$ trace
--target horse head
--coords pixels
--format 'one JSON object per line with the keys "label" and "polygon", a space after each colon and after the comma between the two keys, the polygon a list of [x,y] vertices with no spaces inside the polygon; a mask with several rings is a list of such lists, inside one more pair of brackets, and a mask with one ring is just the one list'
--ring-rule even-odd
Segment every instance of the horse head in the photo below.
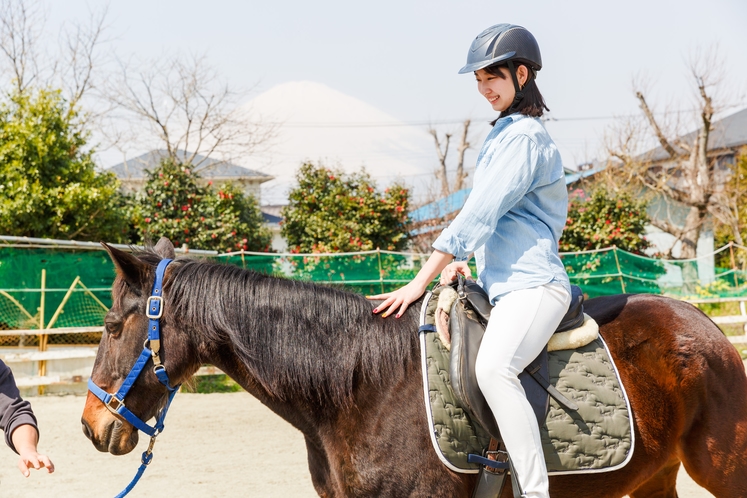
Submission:
{"label": "horse head", "polygon": [[[105,327],[98,349],[91,376],[92,382],[108,393],[115,393],[120,388],[143,351],[144,345],[147,341],[149,320],[145,313],[155,276],[155,268],[161,259],[174,259],[174,247],[168,239],[162,237],[154,247],[136,255],[122,251],[103,243],[116,268],[116,277],[112,287],[112,306],[105,318]],[[99,451],[120,455],[130,452],[138,443],[138,429],[89,391],[81,421],[84,433]],[[168,400],[168,389],[156,378],[151,357],[124,398],[125,407],[143,422],[155,416]],[[164,298],[161,322],[162,337],[161,344],[161,360],[174,385],[181,382],[177,360],[187,354],[188,343],[174,331],[167,303]]]}

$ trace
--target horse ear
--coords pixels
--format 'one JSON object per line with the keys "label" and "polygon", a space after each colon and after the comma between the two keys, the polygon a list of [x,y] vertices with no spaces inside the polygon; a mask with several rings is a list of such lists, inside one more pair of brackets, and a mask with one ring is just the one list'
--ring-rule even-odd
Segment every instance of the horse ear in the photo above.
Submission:
{"label": "horse ear", "polygon": [[162,257],[164,259],[175,259],[175,252],[174,247],[170,240],[166,237],[161,237],[157,243],[154,248],[155,253]]}
{"label": "horse ear", "polygon": [[147,274],[148,266],[130,253],[118,249],[103,242],[100,243],[109,254],[115,266],[117,273],[129,284],[136,287],[140,286]]}

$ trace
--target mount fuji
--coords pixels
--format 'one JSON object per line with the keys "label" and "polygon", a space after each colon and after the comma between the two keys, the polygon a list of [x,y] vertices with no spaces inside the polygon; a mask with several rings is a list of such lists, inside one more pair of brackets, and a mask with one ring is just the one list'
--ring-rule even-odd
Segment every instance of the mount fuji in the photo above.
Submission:
{"label": "mount fuji", "polygon": [[243,162],[247,167],[274,176],[273,180],[262,185],[262,204],[286,204],[288,191],[294,186],[296,172],[303,162],[309,161],[349,173],[365,168],[381,189],[395,181],[404,183],[413,189],[413,201],[423,195],[432,181],[437,162],[433,139],[424,128],[408,125],[366,103],[319,83],[307,81],[280,84],[259,95],[244,105],[243,110],[250,112],[258,121],[277,125],[277,133],[271,145],[267,150],[249,157]]}

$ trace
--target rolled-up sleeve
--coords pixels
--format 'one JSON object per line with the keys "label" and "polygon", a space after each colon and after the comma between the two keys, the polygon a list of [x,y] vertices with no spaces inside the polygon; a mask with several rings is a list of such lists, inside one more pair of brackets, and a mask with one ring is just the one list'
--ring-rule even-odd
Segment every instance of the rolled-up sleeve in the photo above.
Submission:
{"label": "rolled-up sleeve", "polygon": [[11,436],[14,430],[21,425],[27,424],[32,426],[38,430],[37,423],[29,402],[21,399],[19,391],[17,387],[12,373],[9,367],[0,360],[0,429],[4,431],[4,436],[6,444],[17,453],[17,451],[12,442]]}
{"label": "rolled-up sleeve", "polygon": [[485,243],[495,230],[499,221],[532,187],[536,170],[539,166],[540,158],[537,145],[527,136],[522,134],[504,138],[490,150],[486,151],[478,163],[478,168],[483,168],[475,175],[473,188],[462,210],[432,245],[436,250],[451,254],[458,260],[463,260]]}

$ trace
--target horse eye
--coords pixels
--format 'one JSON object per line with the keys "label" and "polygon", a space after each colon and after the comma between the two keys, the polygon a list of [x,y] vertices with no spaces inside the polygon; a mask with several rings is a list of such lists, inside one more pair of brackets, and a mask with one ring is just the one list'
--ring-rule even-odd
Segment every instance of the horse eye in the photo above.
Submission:
{"label": "horse eye", "polygon": [[122,321],[114,320],[105,320],[105,328],[108,334],[116,336],[122,331],[123,325]]}

